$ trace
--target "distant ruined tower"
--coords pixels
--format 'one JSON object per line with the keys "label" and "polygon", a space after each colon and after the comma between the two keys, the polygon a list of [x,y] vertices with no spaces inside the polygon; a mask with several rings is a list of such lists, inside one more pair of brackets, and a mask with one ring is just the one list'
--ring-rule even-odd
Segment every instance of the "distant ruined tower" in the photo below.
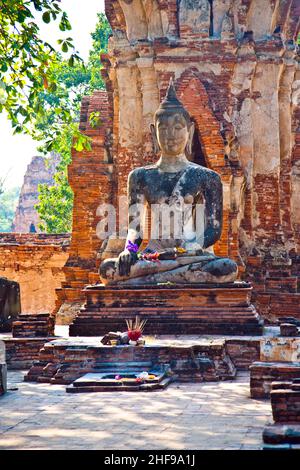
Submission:
{"label": "distant ruined tower", "polygon": [[59,157],[54,155],[53,154],[47,163],[45,157],[39,156],[33,157],[31,162],[28,166],[24,177],[24,181],[21,190],[18,204],[16,210],[12,227],[12,232],[23,233],[31,233],[40,232],[38,225],[40,221],[39,216],[34,207],[38,202],[38,185],[45,183],[50,185],[53,184],[53,176],[55,172],[55,169],[59,161]]}
{"label": "distant ruined tower", "polygon": [[[174,80],[176,91],[195,123],[194,155],[201,155],[201,163],[218,172],[222,180],[224,193],[224,216],[222,237],[215,247],[216,254],[237,259],[241,276],[253,283],[255,304],[266,318],[293,315],[300,317],[300,203],[300,76],[298,36],[299,32],[300,0],[105,0],[105,10],[113,32],[109,42],[108,54],[102,55],[102,74],[106,84],[106,91],[100,91],[82,100],[80,128],[93,142],[91,152],[73,153],[73,160],[69,168],[69,181],[74,192],[73,230],[69,259],[65,268],[67,282],[59,293],[59,304],[81,299],[81,287],[97,279],[97,255],[102,244],[96,235],[96,226],[100,219],[96,208],[103,202],[116,204],[119,195],[125,195],[128,171],[156,160],[149,129],[154,113],[165,94],[170,78]],[[101,126],[93,129],[89,123],[89,114],[97,111],[101,114]]]}

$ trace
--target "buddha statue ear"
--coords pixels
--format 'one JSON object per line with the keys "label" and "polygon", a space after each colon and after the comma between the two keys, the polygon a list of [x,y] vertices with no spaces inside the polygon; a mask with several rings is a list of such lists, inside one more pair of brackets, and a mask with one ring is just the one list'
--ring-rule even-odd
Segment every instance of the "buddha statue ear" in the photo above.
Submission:
{"label": "buddha statue ear", "polygon": [[192,148],[193,140],[195,129],[195,125],[193,122],[190,124],[189,131],[189,136],[188,141],[186,147],[186,152],[190,157],[192,154]]}
{"label": "buddha statue ear", "polygon": [[157,138],[155,125],[153,124],[151,124],[150,127],[154,152],[156,154],[160,152],[160,149],[159,144]]}

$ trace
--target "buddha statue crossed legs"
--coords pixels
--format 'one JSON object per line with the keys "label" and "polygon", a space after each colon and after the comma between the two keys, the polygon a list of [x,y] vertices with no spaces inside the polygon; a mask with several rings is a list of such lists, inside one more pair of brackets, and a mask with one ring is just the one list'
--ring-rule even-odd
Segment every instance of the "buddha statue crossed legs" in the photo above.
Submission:
{"label": "buddha statue crossed legs", "polygon": [[[223,196],[221,179],[216,172],[189,161],[186,155],[186,150],[191,148],[194,131],[194,125],[188,113],[176,96],[174,85],[170,82],[166,97],[155,114],[155,123],[151,128],[154,139],[161,152],[158,162],[152,165],[134,169],[128,176],[129,228],[124,250],[118,257],[104,260],[100,266],[100,277],[103,284],[141,285],[167,283],[171,282],[177,284],[204,283],[222,283],[233,282],[237,276],[237,264],[228,258],[221,258],[214,255],[212,247],[220,239],[222,228]],[[150,240],[145,250],[138,252],[143,240],[143,224],[144,220],[142,208],[147,206],[152,213],[152,227]]]}

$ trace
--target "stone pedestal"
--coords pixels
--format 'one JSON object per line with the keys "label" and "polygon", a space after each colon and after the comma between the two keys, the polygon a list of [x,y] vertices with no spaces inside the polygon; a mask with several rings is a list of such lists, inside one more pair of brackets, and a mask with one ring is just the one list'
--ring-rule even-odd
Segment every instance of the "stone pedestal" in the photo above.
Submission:
{"label": "stone pedestal", "polygon": [[40,351],[46,343],[56,338],[47,336],[43,338],[38,337],[34,337],[12,338],[11,336],[4,339],[6,350],[6,362],[8,370],[22,370],[29,369],[32,365],[34,361],[38,360]]}
{"label": "stone pedestal", "polygon": [[146,335],[206,334],[215,334],[260,335],[262,331],[262,321],[251,302],[251,294],[252,288],[248,283],[237,282],[229,284],[217,285],[212,284],[171,286],[166,285],[123,287],[98,285],[85,287],[84,292],[86,303],[70,326],[70,336],[94,336],[103,335],[111,331],[124,331],[126,327],[125,319],[133,318],[137,315],[148,320],[144,331]]}
{"label": "stone pedestal", "polygon": [[98,373],[104,370],[113,370],[117,372],[132,367],[147,370],[147,363],[159,367],[167,364],[180,382],[194,382],[232,380],[236,374],[236,369],[227,352],[225,339],[202,339],[190,340],[186,338],[182,341],[171,341],[159,339],[146,340],[146,346],[107,346],[100,343],[99,338],[79,338],[56,340],[46,343],[40,351],[39,356],[24,378],[27,381],[56,384],[70,384],[87,373]]}
{"label": "stone pedestal", "polygon": [[273,381],[290,381],[300,377],[300,362],[255,362],[250,367],[250,388],[251,398],[258,399],[270,397],[271,385]]}
{"label": "stone pedestal", "polygon": [[270,393],[273,418],[275,423],[300,423],[300,380],[299,378],[290,382],[286,382],[280,383],[280,381],[276,387],[276,382],[272,388]]}
{"label": "stone pedestal", "polygon": [[286,337],[279,336],[275,337],[266,337],[261,339],[260,344],[260,360],[253,363],[250,367],[250,389],[252,398],[268,398],[270,395],[271,385],[274,381],[278,382],[294,380],[300,377],[300,364],[299,360],[300,350],[300,338],[296,337]]}
{"label": "stone pedestal", "polygon": [[265,427],[263,433],[263,440],[264,444],[263,449],[268,450],[300,450],[300,424],[295,424],[297,423],[290,424],[274,423]]}
{"label": "stone pedestal", "polygon": [[7,368],[5,358],[5,345],[3,341],[0,341],[0,395],[4,394],[6,392],[7,388]]}
{"label": "stone pedestal", "polygon": [[264,448],[269,449],[300,449],[300,378],[291,381],[277,382],[272,383],[270,395],[271,397],[271,403],[274,422],[273,424],[268,424],[264,429],[263,434]]}
{"label": "stone pedestal", "polygon": [[55,317],[50,315],[49,313],[39,313],[37,314],[23,314],[18,316],[16,321],[13,322],[12,334],[14,338],[28,338],[43,337],[54,336]]}

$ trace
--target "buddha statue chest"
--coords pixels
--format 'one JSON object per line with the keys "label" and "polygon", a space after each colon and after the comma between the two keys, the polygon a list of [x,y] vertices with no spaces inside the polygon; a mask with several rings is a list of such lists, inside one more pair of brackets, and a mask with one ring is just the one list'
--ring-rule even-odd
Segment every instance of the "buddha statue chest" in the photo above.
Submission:
{"label": "buddha statue chest", "polygon": [[142,199],[144,196],[146,202],[150,205],[155,204],[167,204],[171,206],[179,202],[190,205],[191,204],[200,203],[204,203],[205,181],[205,175],[201,175],[198,168],[192,167],[182,171],[172,172],[163,172],[156,168],[145,168],[141,175],[138,186],[138,190]]}

